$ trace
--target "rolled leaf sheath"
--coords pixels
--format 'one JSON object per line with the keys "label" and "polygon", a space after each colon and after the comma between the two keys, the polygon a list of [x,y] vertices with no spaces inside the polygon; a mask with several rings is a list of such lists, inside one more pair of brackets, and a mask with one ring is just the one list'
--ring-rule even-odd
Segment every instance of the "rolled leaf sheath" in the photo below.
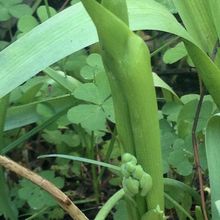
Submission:
{"label": "rolled leaf sheath", "polygon": [[159,129],[157,110],[156,96],[153,81],[150,62],[150,55],[148,49],[142,39],[129,30],[128,26],[108,10],[93,0],[81,0],[96,26],[102,51],[102,56],[109,80],[111,86],[115,112],[116,116],[116,123],[120,139],[126,152],[136,155],[139,164],[143,167],[145,171],[151,175],[153,180],[153,187],[146,198],[148,210],[156,208],[159,204],[161,211],[164,208],[162,166]]}

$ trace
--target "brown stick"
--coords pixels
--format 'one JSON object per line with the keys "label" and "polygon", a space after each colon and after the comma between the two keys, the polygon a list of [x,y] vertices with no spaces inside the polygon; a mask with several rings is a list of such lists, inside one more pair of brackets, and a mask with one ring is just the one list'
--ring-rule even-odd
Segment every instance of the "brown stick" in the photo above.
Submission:
{"label": "brown stick", "polygon": [[35,184],[39,186],[53,196],[54,198],[65,211],[75,220],[88,220],[88,219],[74,203],[70,200],[68,196],[67,196],[53,184],[47,180],[43,178],[37,174],[22,166],[8,158],[4,156],[0,156],[0,165],[11,171],[12,171],[21,176],[31,181]]}
{"label": "brown stick", "polygon": [[196,134],[196,130],[198,123],[199,117],[201,110],[204,97],[205,93],[205,89],[203,86],[202,82],[200,80],[200,98],[197,106],[194,120],[192,130],[192,139],[194,154],[194,158],[196,170],[198,176],[200,192],[201,200],[202,210],[204,217],[205,220],[208,220],[208,214],[207,216],[205,197],[204,192],[203,187],[204,189],[203,177],[200,164],[199,153],[199,145]]}

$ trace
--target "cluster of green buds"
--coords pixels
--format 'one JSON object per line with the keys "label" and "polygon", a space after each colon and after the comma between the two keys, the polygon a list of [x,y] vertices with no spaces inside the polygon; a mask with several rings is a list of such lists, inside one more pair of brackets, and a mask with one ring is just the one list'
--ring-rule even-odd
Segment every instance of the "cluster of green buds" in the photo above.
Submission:
{"label": "cluster of green buds", "polygon": [[122,157],[121,174],[122,172],[123,178],[122,184],[125,192],[131,196],[136,196],[134,195],[139,194],[144,197],[151,190],[152,186],[152,179],[150,175],[145,172],[141,166],[137,164],[137,159],[132,155],[128,153],[125,153]]}

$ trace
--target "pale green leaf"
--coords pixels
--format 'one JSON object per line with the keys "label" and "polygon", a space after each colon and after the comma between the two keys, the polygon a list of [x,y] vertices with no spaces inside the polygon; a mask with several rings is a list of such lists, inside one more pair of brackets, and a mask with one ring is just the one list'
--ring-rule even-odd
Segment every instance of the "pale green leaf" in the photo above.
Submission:
{"label": "pale green leaf", "polygon": [[17,4],[19,5],[15,5],[9,8],[9,13],[13,16],[17,18],[20,18],[25,15],[31,15],[32,13],[32,9],[26,4]]}
{"label": "pale green leaf", "polygon": [[[31,77],[52,64],[70,54],[94,43],[98,40],[95,28],[93,24],[84,9],[81,3],[77,3],[49,19],[48,21],[38,26],[27,34],[0,53],[0,64],[1,68],[0,73],[0,96],[3,96]],[[173,16],[167,12],[165,8],[161,7],[159,3],[152,1],[148,4],[143,0],[138,1],[128,0],[128,7],[131,27],[136,30],[141,29],[151,29],[169,32],[191,39],[183,27],[179,25],[179,24]],[[160,22],[156,22],[160,18]],[[28,59],[31,55],[32,59]]]}
{"label": "pale green leaf", "polygon": [[47,68],[43,71],[50,77],[64,88],[70,92],[72,92],[82,83],[76,79],[72,77],[67,75],[61,71],[56,71],[51,68],[47,67],[49,68]]}
{"label": "pale green leaf", "polygon": [[68,95],[63,95],[65,96],[61,96],[31,103],[24,105],[15,106],[8,109],[4,130],[10,130],[12,129],[21,127],[39,121],[41,117],[40,116],[37,112],[36,109],[37,104],[41,103],[45,103],[45,102],[50,104],[56,112],[57,112],[61,111],[69,106],[69,107],[73,106],[76,102],[76,100]]}
{"label": "pale green leaf", "polygon": [[106,118],[105,120],[105,115],[103,111],[100,106],[89,104],[91,105],[80,104],[82,105],[79,105],[70,109],[67,114],[68,119],[72,122],[76,124],[81,124],[82,127],[91,131],[104,130],[106,130],[105,126]]}
{"label": "pale green leaf", "polygon": [[168,49],[165,53],[163,57],[163,61],[168,64],[172,64],[187,56],[187,52],[183,43],[184,42],[181,42],[179,43],[173,48]]}
{"label": "pale green leaf", "polygon": [[[45,6],[40,6],[37,10],[37,14],[41,22],[47,21],[46,20],[50,17],[48,16],[47,7]],[[57,13],[55,9],[51,7],[49,7],[49,9],[51,16],[53,16]]]}
{"label": "pale green leaf", "polygon": [[219,218],[219,214],[217,208],[215,204],[219,199],[220,201],[220,189],[219,185],[220,181],[220,171],[219,173],[220,162],[219,157],[220,159],[220,149],[219,145],[220,141],[220,114],[217,114],[211,118],[208,123],[206,131],[206,150],[208,166],[210,184],[211,188],[211,199],[212,215],[212,219],[214,220],[218,220]]}
{"label": "pale green leaf", "polygon": [[35,17],[34,17],[30,15],[24,15],[26,16],[22,16],[18,21],[17,28],[18,26],[19,31],[23,32],[24,33],[25,33],[31,30],[39,24]]}
{"label": "pale green leaf", "polygon": [[77,99],[80,99],[85,101],[94,103],[95,104],[102,104],[103,101],[101,95],[97,86],[93,83],[83,83],[85,84],[81,84],[78,88],[77,87],[73,94]]}
{"label": "pale green leaf", "polygon": [[210,54],[211,54],[215,44],[217,40],[217,36],[214,24],[211,18],[211,14],[208,1],[206,0],[199,0],[187,1],[173,0],[174,3],[180,15],[187,30],[190,34],[203,49],[204,50]]}

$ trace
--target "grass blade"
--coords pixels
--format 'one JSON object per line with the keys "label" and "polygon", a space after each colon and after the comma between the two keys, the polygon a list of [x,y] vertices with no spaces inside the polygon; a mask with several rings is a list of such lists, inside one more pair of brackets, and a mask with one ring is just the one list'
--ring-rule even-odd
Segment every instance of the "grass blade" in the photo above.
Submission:
{"label": "grass blade", "polygon": [[37,157],[39,158],[43,158],[56,157],[65,159],[70,160],[82,162],[92,164],[99,166],[101,166],[111,169],[118,171],[122,170],[121,169],[119,166],[112,165],[108,163],[105,163],[103,162],[90,159],[76,156],[73,156],[61,154],[47,154],[49,155],[44,155]]}

